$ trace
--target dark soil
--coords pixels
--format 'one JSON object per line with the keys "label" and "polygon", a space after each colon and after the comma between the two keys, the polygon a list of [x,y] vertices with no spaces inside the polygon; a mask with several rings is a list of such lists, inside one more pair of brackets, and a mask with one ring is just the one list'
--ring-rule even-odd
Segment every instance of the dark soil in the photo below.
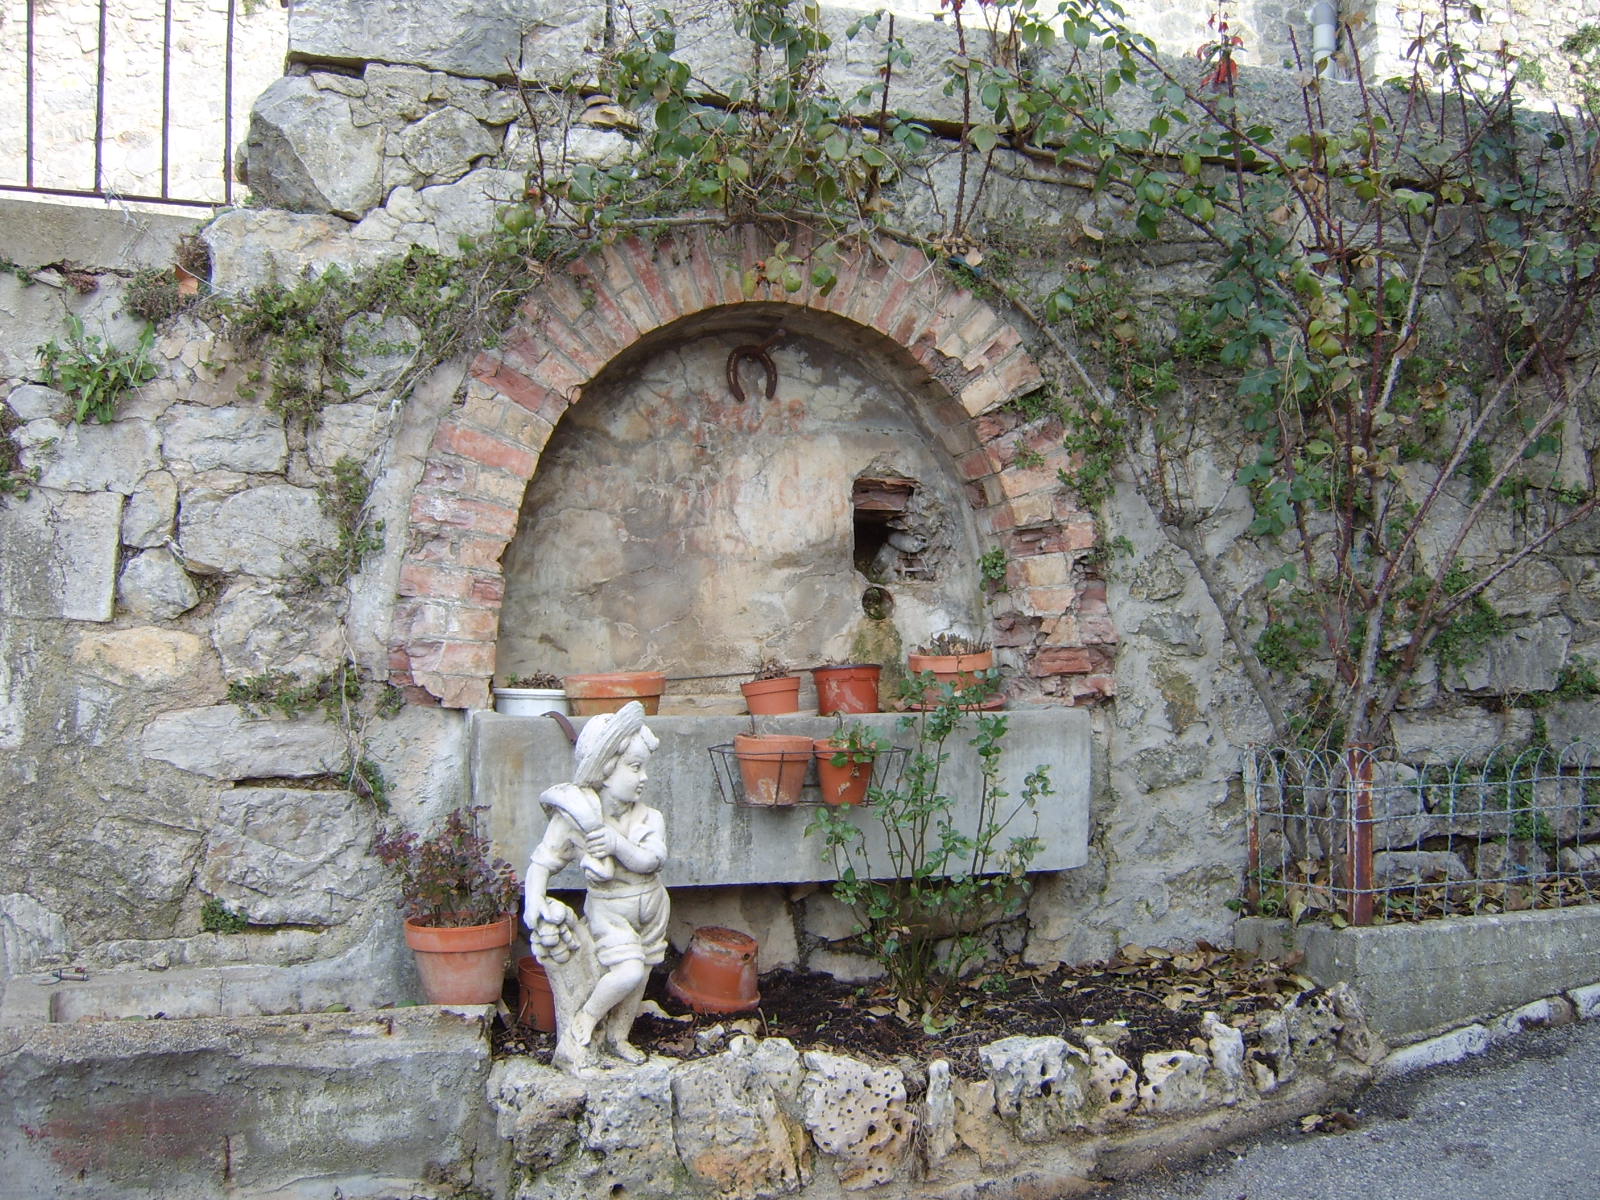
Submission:
{"label": "dark soil", "polygon": [[[1137,1066],[1145,1053],[1189,1048],[1205,1012],[1212,1011],[1251,1034],[1258,1013],[1276,1008],[1292,994],[1312,985],[1289,967],[1202,945],[1177,952],[1131,946],[1112,962],[1033,968],[1014,962],[955,986],[943,1010],[948,1026],[933,1033],[881,986],[848,984],[820,974],[777,969],[760,977],[761,1005],[754,1013],[730,1016],[688,1014],[687,1020],[669,1020],[646,1013],[636,1022],[633,1041],[643,1049],[674,1058],[693,1058],[720,1048],[716,1044],[701,1046],[695,1036],[716,1025],[792,1040],[799,1049],[827,1048],[871,1061],[948,1059],[957,1075],[979,1078],[985,1073],[977,1051],[984,1045],[1008,1036],[1053,1034],[1070,1039],[1089,1025],[1127,1061]],[[497,1054],[530,1054],[548,1063],[554,1043],[553,1036],[516,1024],[497,1027]],[[665,990],[666,966],[654,972],[646,996],[670,1014],[686,1011]],[[507,1003],[515,1013],[516,997],[508,994]]]}

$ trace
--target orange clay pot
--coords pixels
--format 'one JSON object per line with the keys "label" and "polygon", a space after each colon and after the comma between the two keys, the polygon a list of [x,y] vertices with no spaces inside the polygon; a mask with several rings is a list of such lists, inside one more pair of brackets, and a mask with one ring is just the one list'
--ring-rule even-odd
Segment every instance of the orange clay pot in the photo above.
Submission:
{"label": "orange clay pot", "polygon": [[407,918],[404,923],[406,941],[413,949],[424,994],[431,1004],[491,1004],[500,1000],[508,961],[514,922],[513,914],[507,914],[491,924],[456,927],[424,925]]}
{"label": "orange clay pot", "polygon": [[818,715],[823,716],[842,714],[872,713],[880,711],[879,698],[879,681],[881,666],[873,664],[849,664],[812,668],[818,697]]}
{"label": "orange clay pot", "polygon": [[833,758],[840,750],[831,739],[815,739],[814,746],[821,797],[824,803],[835,806],[860,804],[865,798],[872,776],[874,763],[870,760],[863,762],[853,761],[848,758],[842,765],[834,765]]}
{"label": "orange clay pot", "polygon": [[798,712],[800,680],[793,675],[752,681],[740,685],[749,712],[753,715],[780,715]]}
{"label": "orange clay pot", "polygon": [[523,955],[517,961],[520,1000],[518,1012],[518,1023],[532,1026],[544,1032],[554,1033],[556,1029],[556,1012],[552,987],[545,969],[533,955]]}
{"label": "orange clay pot", "polygon": [[666,989],[675,999],[698,1013],[734,1013],[752,1010],[760,1004],[756,964],[759,943],[746,933],[721,927],[709,926],[696,929],[680,963],[669,976]]}
{"label": "orange clay pot", "polygon": [[813,740],[810,736],[771,734],[736,734],[734,740],[735,756],[738,761],[746,804],[763,807],[792,806],[798,802],[813,753]]}
{"label": "orange clay pot", "polygon": [[588,716],[617,711],[631,700],[640,700],[648,716],[658,713],[660,699],[665,689],[666,679],[663,672],[612,672],[565,676],[564,689],[568,698],[573,716]]}

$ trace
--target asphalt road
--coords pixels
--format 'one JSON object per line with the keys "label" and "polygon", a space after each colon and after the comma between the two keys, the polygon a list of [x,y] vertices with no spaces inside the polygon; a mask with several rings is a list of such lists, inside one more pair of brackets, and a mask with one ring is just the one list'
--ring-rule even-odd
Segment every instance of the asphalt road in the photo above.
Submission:
{"label": "asphalt road", "polygon": [[1157,1170],[1097,1194],[1104,1200],[1600,1200],[1600,1019],[1525,1033],[1476,1058],[1402,1077],[1373,1087],[1353,1100],[1354,1127],[1336,1132],[1303,1132],[1296,1123],[1213,1153],[1185,1167]]}

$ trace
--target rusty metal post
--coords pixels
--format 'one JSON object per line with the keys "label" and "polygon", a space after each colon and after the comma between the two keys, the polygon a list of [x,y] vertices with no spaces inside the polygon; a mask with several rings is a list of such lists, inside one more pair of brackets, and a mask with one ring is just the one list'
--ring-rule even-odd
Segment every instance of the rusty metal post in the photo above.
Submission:
{"label": "rusty metal post", "polygon": [[1346,851],[1349,870],[1349,888],[1346,917],[1352,925],[1368,925],[1372,923],[1374,905],[1372,815],[1373,762],[1371,747],[1362,745],[1347,747],[1346,756],[1348,790]]}
{"label": "rusty metal post", "polygon": [[1248,750],[1245,757],[1243,775],[1247,814],[1247,870],[1244,897],[1250,914],[1259,913],[1261,890],[1260,884],[1259,775],[1258,750]]}

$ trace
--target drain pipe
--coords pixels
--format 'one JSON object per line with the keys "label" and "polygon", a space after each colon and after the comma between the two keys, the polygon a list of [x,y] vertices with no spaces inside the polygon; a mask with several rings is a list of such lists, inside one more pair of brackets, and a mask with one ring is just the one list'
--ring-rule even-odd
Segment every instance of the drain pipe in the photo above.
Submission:
{"label": "drain pipe", "polygon": [[1313,69],[1318,74],[1332,74],[1334,69],[1333,56],[1337,48],[1339,13],[1337,4],[1332,0],[1316,0],[1309,13],[1312,30],[1312,51]]}

